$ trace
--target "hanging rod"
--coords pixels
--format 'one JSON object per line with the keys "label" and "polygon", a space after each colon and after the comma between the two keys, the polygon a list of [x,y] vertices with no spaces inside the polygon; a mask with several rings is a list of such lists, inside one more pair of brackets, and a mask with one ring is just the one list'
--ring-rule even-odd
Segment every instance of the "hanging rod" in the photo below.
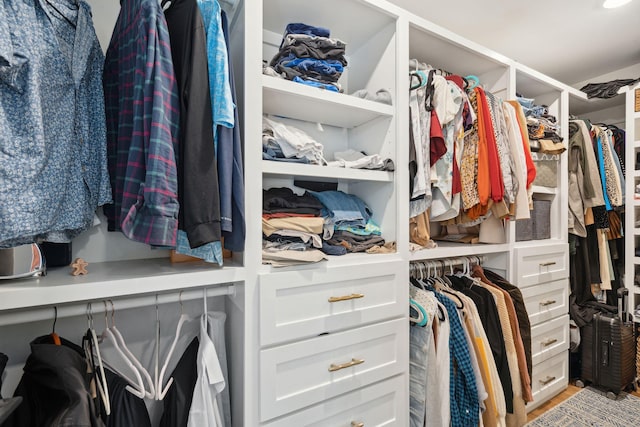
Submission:
{"label": "hanging rod", "polygon": [[442,270],[447,267],[453,268],[454,267],[463,267],[478,264],[483,264],[486,260],[486,255],[473,255],[471,256],[455,257],[447,258],[411,261],[410,264],[410,274],[413,275],[418,272],[423,273],[422,268],[431,269],[437,272],[438,270]]}
{"label": "hanging rod", "polygon": [[86,315],[88,303],[92,303],[94,315],[102,311],[102,301],[112,300],[117,311],[143,307],[174,303],[181,301],[195,300],[203,298],[203,289],[206,290],[206,297],[215,297],[236,294],[236,285],[231,284],[207,288],[192,289],[180,292],[176,291],[168,293],[151,294],[117,299],[107,299],[88,300],[69,304],[34,308],[19,309],[12,312],[6,311],[0,313],[0,326],[6,326],[41,321],[53,320],[57,309],[57,319],[63,318]]}

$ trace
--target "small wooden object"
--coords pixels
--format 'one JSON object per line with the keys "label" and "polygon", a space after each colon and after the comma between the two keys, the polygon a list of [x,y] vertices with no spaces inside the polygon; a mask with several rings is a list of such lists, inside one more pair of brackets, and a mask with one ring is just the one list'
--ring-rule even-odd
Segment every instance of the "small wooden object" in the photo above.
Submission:
{"label": "small wooden object", "polygon": [[640,89],[636,89],[635,92],[635,109],[634,107],[635,112],[640,112]]}
{"label": "small wooden object", "polygon": [[72,270],[71,275],[75,276],[88,274],[88,272],[86,268],[89,264],[84,259],[80,258],[76,258],[72,264],[71,263]]}

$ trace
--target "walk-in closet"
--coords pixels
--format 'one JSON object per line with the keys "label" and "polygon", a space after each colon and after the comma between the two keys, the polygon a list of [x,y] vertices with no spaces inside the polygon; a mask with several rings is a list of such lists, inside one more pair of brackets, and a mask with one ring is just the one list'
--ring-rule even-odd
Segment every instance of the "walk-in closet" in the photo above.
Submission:
{"label": "walk-in closet", "polygon": [[[625,50],[606,67],[595,54],[575,77],[564,72],[552,46],[563,33],[543,30],[528,7],[492,3],[502,22],[476,32],[485,15],[467,0],[438,5],[408,0],[120,0],[0,0],[0,426],[50,425],[199,427],[398,426],[547,426],[572,401],[589,408],[615,401],[610,421],[640,408],[637,324],[640,320],[640,61]],[[607,13],[608,23],[639,11],[636,1]],[[595,20],[603,5],[594,0],[582,18]],[[566,53],[566,70],[577,69],[572,51]],[[587,413],[576,422],[604,425]],[[465,27],[451,17],[460,14],[471,22]],[[609,321],[614,334],[595,327]]]}

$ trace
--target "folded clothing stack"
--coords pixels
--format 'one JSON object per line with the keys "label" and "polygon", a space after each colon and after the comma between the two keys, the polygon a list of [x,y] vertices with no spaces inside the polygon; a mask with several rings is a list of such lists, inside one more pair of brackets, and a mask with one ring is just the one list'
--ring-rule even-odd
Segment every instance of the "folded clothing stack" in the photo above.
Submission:
{"label": "folded clothing stack", "polygon": [[269,160],[311,164],[319,164],[324,165],[326,162],[323,156],[323,145],[301,130],[295,127],[291,126],[263,117],[262,143],[263,147],[263,160]]}
{"label": "folded clothing stack", "polygon": [[339,191],[311,192],[322,204],[324,208],[322,212],[324,219],[323,252],[332,255],[341,255],[353,252],[391,252],[389,244],[385,248],[385,241],[381,236],[381,228],[372,220],[372,211],[359,197]]}
{"label": "folded clothing stack", "polygon": [[297,265],[325,260],[327,255],[342,255],[355,252],[380,253],[396,252],[394,242],[386,243],[382,237],[380,228],[371,218],[372,213],[368,206],[358,197],[338,191],[306,192],[302,195],[298,195],[288,188],[274,188],[263,191],[263,214],[262,223],[263,239],[262,262],[278,267]]}
{"label": "folded clothing stack", "polygon": [[318,249],[323,247],[321,235],[323,231],[324,219],[320,216],[323,208],[321,203],[309,193],[298,195],[288,188],[273,188],[263,191],[263,216],[262,221],[263,239],[262,262],[278,267],[297,265],[321,261],[327,257]]}
{"label": "folded clothing stack", "polygon": [[534,100],[518,96],[517,100],[524,110],[527,121],[527,126],[529,137],[531,151],[549,154],[560,154],[566,150],[562,142],[564,140],[560,135],[560,128],[555,116],[549,114],[547,106],[534,104]]}
{"label": "folded clothing stack", "polygon": [[301,23],[291,23],[287,25],[279,51],[270,62],[270,67],[278,74],[287,79],[304,84],[333,91],[340,92],[341,88],[338,81],[347,65],[345,54],[346,44],[338,39],[330,38],[330,31],[325,28],[313,26]]}

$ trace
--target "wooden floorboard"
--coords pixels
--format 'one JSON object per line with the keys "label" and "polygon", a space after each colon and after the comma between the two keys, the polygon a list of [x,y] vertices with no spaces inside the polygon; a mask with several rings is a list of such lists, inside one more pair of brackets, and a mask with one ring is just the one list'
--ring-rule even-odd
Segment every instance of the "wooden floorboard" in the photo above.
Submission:
{"label": "wooden floorboard", "polygon": [[[567,389],[566,389],[551,399],[529,413],[527,418],[527,422],[529,422],[541,415],[575,394],[582,389],[572,384],[569,384]],[[640,398],[640,392],[635,391],[630,393]]]}

